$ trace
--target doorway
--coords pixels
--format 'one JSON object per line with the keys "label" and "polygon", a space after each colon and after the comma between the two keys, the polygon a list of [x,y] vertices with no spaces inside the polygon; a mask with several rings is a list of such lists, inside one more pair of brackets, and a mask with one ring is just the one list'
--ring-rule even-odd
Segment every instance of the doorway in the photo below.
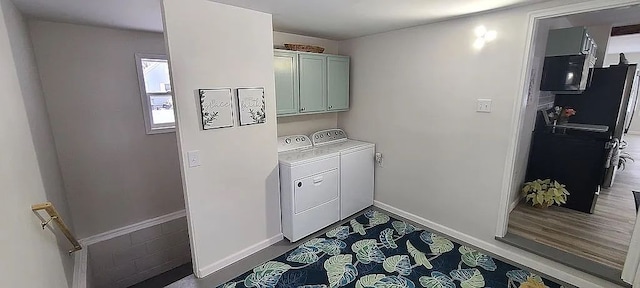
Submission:
{"label": "doorway", "polygon": [[[534,180],[528,178],[527,171],[530,165],[530,154],[534,140],[534,132],[541,123],[541,116],[567,98],[556,93],[539,91],[544,63],[548,30],[575,27],[589,27],[593,33],[593,38],[605,45],[598,44],[600,51],[596,67],[607,67],[618,62],[614,54],[619,48],[611,49],[609,45],[612,28],[640,24],[640,7],[621,2],[589,8],[569,5],[562,11],[533,13],[530,17],[530,42],[527,46],[529,52],[523,84],[524,99],[516,114],[519,121],[511,170],[508,179],[511,193],[503,196],[504,217],[498,226],[498,239],[553,260],[598,276],[618,284],[626,285],[621,279],[636,219],[636,212],[633,191],[640,190],[640,162],[635,166],[632,159],[640,159],[640,135],[633,135],[633,131],[620,135],[624,169],[618,169],[611,187],[601,189],[596,196],[597,200],[589,213],[556,206],[545,209],[535,208],[523,201],[520,191],[524,182]],[[562,161],[562,156],[558,156],[556,161]],[[637,108],[634,104],[630,112]]]}

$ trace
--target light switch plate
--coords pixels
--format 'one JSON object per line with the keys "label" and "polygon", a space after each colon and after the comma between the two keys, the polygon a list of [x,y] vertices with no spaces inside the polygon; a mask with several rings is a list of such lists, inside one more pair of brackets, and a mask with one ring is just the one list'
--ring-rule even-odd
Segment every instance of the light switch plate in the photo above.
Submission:
{"label": "light switch plate", "polygon": [[490,99],[477,99],[477,112],[489,113],[491,112],[491,108],[492,100]]}
{"label": "light switch plate", "polygon": [[201,166],[200,153],[200,151],[198,150],[193,150],[195,151],[191,151],[187,152],[188,163],[189,167],[196,167]]}

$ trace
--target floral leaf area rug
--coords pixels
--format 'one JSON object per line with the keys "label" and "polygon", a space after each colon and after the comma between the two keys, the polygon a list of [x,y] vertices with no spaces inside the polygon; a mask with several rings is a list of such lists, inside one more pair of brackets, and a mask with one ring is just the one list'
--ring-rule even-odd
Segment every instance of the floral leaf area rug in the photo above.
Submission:
{"label": "floral leaf area rug", "polygon": [[375,288],[480,288],[484,287],[529,288],[562,287],[556,283],[498,260],[470,247],[460,245],[434,233],[422,230],[408,223],[394,219],[380,211],[370,210],[348,223],[330,230],[324,236],[305,241],[295,249],[277,258],[267,262],[220,286],[221,288],[244,287],[271,288],[334,288],[338,287]]}

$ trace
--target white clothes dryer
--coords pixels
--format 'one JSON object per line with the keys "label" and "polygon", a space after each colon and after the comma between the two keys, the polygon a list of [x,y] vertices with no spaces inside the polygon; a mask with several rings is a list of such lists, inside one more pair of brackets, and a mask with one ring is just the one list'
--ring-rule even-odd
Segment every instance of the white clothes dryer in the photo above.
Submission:
{"label": "white clothes dryer", "polygon": [[315,149],[324,153],[340,153],[339,167],[340,175],[340,219],[342,220],[356,213],[373,205],[374,195],[375,144],[354,140],[348,139],[346,133],[340,129],[331,129],[315,132],[311,137]]}

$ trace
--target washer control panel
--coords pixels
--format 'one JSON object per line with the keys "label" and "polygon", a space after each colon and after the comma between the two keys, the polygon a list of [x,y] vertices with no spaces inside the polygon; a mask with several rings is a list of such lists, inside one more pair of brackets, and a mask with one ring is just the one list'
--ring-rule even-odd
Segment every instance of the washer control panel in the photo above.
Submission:
{"label": "washer control panel", "polygon": [[313,145],[310,139],[305,135],[293,135],[287,136],[278,137],[278,152],[290,151],[299,149],[312,148]]}
{"label": "washer control panel", "polygon": [[317,145],[329,144],[348,140],[345,132],[341,129],[327,129],[329,130],[324,130],[313,133],[311,137],[314,146]]}

